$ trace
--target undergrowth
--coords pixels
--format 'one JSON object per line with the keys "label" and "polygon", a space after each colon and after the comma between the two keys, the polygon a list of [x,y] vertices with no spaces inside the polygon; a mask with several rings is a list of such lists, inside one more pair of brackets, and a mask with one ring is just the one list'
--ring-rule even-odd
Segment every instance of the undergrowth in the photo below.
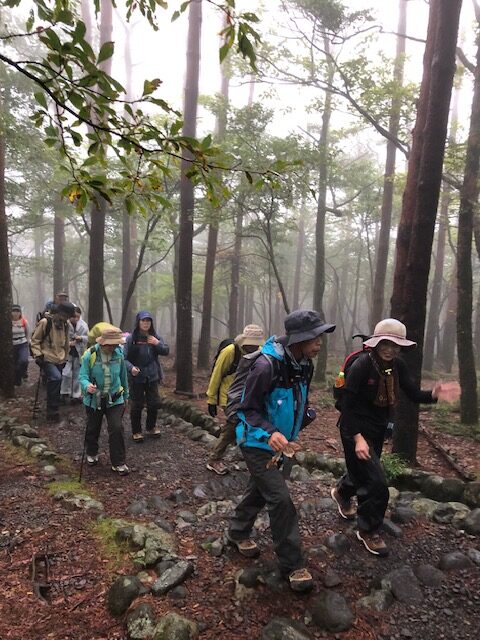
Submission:
{"label": "undergrowth", "polygon": [[114,573],[124,566],[125,562],[129,557],[129,547],[127,542],[118,542],[115,536],[118,526],[118,522],[110,518],[104,518],[91,524],[91,532],[99,544],[101,555],[107,560],[107,569],[110,573]]}
{"label": "undergrowth", "polygon": [[384,469],[387,481],[389,484],[397,477],[406,471],[408,467],[399,455],[394,453],[383,453],[381,457],[381,461]]}
{"label": "undergrowth", "polygon": [[437,405],[431,407],[430,415],[431,419],[428,424],[428,426],[447,434],[480,441],[480,427],[477,425],[464,425],[459,422],[459,409],[458,404],[453,406]]}

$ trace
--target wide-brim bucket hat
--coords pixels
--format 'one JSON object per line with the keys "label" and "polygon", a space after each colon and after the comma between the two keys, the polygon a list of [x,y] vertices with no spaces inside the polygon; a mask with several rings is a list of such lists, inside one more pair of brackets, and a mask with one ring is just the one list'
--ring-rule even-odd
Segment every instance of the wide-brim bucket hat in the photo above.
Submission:
{"label": "wide-brim bucket hat", "polygon": [[236,336],[235,341],[236,344],[241,347],[246,345],[251,346],[260,346],[264,344],[265,340],[265,336],[263,330],[259,325],[254,324],[250,324],[245,326],[242,333]]}
{"label": "wide-brim bucket hat", "polygon": [[406,326],[398,320],[391,318],[390,318],[379,321],[375,327],[373,336],[363,342],[365,346],[372,348],[376,347],[381,341],[390,341],[402,347],[411,347],[416,346],[417,343],[406,338]]}
{"label": "wide-brim bucket hat", "polygon": [[101,345],[119,345],[125,343],[125,338],[120,328],[113,327],[115,328],[105,329],[102,333],[95,341]]}
{"label": "wide-brim bucket hat", "polygon": [[317,311],[311,310],[295,310],[285,317],[284,323],[286,334],[288,339],[287,344],[288,346],[313,339],[324,333],[329,333],[335,331],[336,324],[329,324],[325,323],[322,317]]}

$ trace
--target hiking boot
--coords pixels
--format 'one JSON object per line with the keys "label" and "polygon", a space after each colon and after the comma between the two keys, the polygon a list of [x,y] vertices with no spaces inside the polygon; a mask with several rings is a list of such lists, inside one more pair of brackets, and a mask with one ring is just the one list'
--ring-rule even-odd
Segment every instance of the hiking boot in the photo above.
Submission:
{"label": "hiking boot", "polygon": [[154,436],[152,437],[157,437],[161,436],[161,429],[159,426],[155,426],[152,430],[148,431],[149,435]]}
{"label": "hiking boot", "polygon": [[132,439],[136,442],[138,443],[143,442],[144,438],[143,434],[140,432],[138,433],[136,433],[132,434]]}
{"label": "hiking boot", "polygon": [[384,557],[388,555],[388,547],[384,541],[378,533],[366,532],[361,531],[357,530],[356,535],[358,539],[363,543],[365,547],[370,553]]}
{"label": "hiking boot", "polygon": [[130,470],[126,464],[120,464],[122,465],[113,466],[112,464],[112,470],[120,475],[125,475],[129,474]]}
{"label": "hiking boot", "polygon": [[243,556],[247,558],[257,558],[260,554],[260,550],[257,544],[251,539],[236,540],[231,537],[229,533],[227,533],[226,536],[228,543],[235,547],[239,553]]}
{"label": "hiking boot", "polygon": [[301,568],[303,569],[298,569],[290,573],[288,577],[288,581],[290,588],[294,591],[299,592],[303,592],[310,591],[313,587],[313,578],[310,572],[305,568]]}
{"label": "hiking boot", "polygon": [[355,519],[356,514],[356,508],[354,504],[352,499],[348,500],[343,499],[340,495],[336,487],[331,489],[330,494],[332,498],[337,505],[338,511],[342,518],[349,520]]}
{"label": "hiking boot", "polygon": [[93,465],[97,464],[98,462],[98,455],[90,456],[92,455],[87,455],[86,458],[88,464]]}
{"label": "hiking boot", "polygon": [[227,466],[220,460],[212,460],[214,461],[209,461],[206,466],[207,469],[219,475],[223,475],[228,474],[229,470]]}

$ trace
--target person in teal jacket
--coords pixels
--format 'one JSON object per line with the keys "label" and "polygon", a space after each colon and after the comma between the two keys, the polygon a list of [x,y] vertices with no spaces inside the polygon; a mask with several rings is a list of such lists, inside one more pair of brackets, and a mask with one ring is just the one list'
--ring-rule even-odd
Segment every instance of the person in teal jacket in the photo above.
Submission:
{"label": "person in teal jacket", "polygon": [[238,423],[236,428],[237,440],[250,474],[249,482],[246,491],[231,520],[226,539],[245,557],[255,557],[259,552],[259,548],[250,536],[258,513],[265,505],[268,510],[272,537],[281,572],[293,591],[307,591],[313,587],[313,579],[305,564],[302,552],[297,513],[286,484],[283,470],[284,456],[282,452],[292,449],[302,427],[307,425],[315,417],[308,409],[308,393],[313,371],[312,359],[318,354],[322,343],[322,333],[334,331],[335,325],[325,323],[320,314],[312,310],[297,310],[289,314],[284,320],[286,335],[278,338],[274,336],[268,339],[247,374],[241,400],[237,410]]}
{"label": "person in teal jacket", "polygon": [[112,470],[122,475],[129,474],[129,469],[125,462],[125,446],[122,421],[123,415],[129,396],[127,370],[124,359],[123,350],[120,345],[124,344],[125,340],[120,328],[112,327],[104,330],[96,340],[97,344],[86,350],[83,357],[79,375],[79,380],[83,396],[83,403],[86,409],[87,421],[85,440],[87,459],[87,464],[94,465],[98,462],[98,443],[103,417],[106,415],[109,440],[109,447]]}

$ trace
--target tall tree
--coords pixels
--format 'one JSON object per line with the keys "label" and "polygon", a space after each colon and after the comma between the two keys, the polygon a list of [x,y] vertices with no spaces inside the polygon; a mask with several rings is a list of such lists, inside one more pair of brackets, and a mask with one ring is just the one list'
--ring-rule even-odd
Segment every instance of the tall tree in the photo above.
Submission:
{"label": "tall tree", "polygon": [[[191,394],[193,390],[192,367],[193,326],[192,317],[192,262],[194,211],[194,185],[188,174],[191,169],[192,156],[184,150],[181,163],[179,240],[178,288],[177,293],[176,385],[176,392]],[[183,135],[194,138],[196,134],[196,127],[199,85],[200,49],[202,14],[202,0],[193,0],[189,6],[189,21],[187,41],[187,53],[184,95],[184,114]]]}
{"label": "tall tree", "polygon": [[468,425],[478,424],[477,380],[473,342],[473,330],[472,326],[473,304],[472,248],[474,211],[477,206],[479,191],[480,141],[480,43],[477,49],[474,85],[464,176],[460,196],[460,206],[458,224],[457,261],[457,345],[461,391],[460,412],[461,422]]}
{"label": "tall tree", "polygon": [[64,265],[65,235],[65,223],[63,217],[62,217],[56,213],[54,217],[54,254],[53,277],[53,296],[57,292],[65,290]]}
{"label": "tall tree", "polygon": [[[430,4],[430,22],[435,24],[435,29],[428,29],[426,50],[429,46],[428,37],[433,38],[431,64],[427,70],[428,93],[424,93],[426,105],[418,105],[422,119],[425,111],[424,134],[416,165],[409,164],[409,171],[416,172],[415,189],[413,194],[414,214],[410,228],[408,254],[401,291],[394,290],[394,298],[400,301],[400,319],[406,324],[411,338],[417,342],[417,348],[405,352],[405,359],[415,381],[420,385],[421,375],[428,281],[437,208],[439,197],[451,94],[455,69],[455,58],[461,0],[436,0]],[[399,405],[396,418],[397,426],[394,437],[394,451],[411,462],[415,462],[418,436],[418,407],[404,398]],[[397,253],[397,270],[399,258]]]}
{"label": "tall tree", "polygon": [[385,284],[388,260],[393,200],[396,156],[397,147],[393,140],[398,137],[400,119],[401,95],[398,89],[403,84],[403,77],[407,20],[407,0],[399,0],[399,16],[398,20],[396,54],[393,75],[394,85],[388,129],[391,137],[387,141],[380,228],[378,242],[370,321],[371,330],[384,316],[384,308]]}

